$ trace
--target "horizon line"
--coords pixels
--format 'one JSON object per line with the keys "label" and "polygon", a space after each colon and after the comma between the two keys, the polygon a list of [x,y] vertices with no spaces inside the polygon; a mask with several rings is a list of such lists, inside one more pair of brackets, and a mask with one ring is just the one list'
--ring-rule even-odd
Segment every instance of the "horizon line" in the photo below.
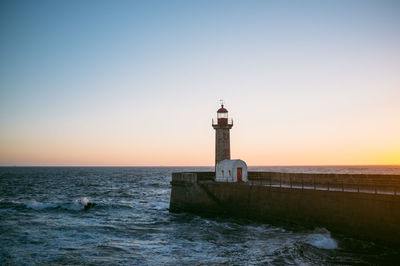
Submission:
{"label": "horizon line", "polygon": [[[171,167],[169,168],[178,167],[215,167],[215,165],[0,165],[0,167]],[[385,166],[395,166],[400,167],[400,164],[314,164],[316,165],[308,164],[304,164],[298,165],[294,164],[292,165],[286,164],[284,165],[248,165],[248,167],[359,167],[366,166],[370,167]]]}

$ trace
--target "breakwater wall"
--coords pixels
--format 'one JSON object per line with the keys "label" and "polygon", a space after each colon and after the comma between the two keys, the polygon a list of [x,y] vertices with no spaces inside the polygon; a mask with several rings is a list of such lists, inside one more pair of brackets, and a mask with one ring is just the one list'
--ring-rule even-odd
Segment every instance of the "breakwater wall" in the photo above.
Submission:
{"label": "breakwater wall", "polygon": [[248,172],[249,183],[222,183],[214,181],[215,172],[198,172],[196,173],[173,173],[171,184],[170,212],[190,212],[209,215],[226,215],[251,219],[271,223],[288,223],[299,224],[309,227],[324,227],[334,232],[346,234],[361,238],[373,240],[390,244],[400,245],[400,175],[372,175],[322,174],[286,173],[266,172]]}

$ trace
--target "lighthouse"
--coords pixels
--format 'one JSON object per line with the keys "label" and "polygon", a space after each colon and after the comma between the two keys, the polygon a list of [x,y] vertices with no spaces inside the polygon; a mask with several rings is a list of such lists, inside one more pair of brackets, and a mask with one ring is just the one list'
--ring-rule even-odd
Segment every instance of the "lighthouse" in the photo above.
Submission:
{"label": "lighthouse", "polygon": [[228,110],[224,108],[224,104],[221,104],[221,108],[217,109],[217,121],[212,120],[212,125],[215,130],[215,137],[216,135],[215,142],[215,165],[223,160],[230,160],[230,129],[232,128],[233,124],[232,120],[228,120]]}
{"label": "lighthouse", "polygon": [[212,121],[212,125],[215,130],[215,162],[216,182],[247,182],[247,166],[245,162],[239,159],[231,160],[230,147],[230,130],[233,126],[232,119],[228,119],[228,110],[224,108],[224,104],[221,104],[221,108],[217,109],[217,119]]}

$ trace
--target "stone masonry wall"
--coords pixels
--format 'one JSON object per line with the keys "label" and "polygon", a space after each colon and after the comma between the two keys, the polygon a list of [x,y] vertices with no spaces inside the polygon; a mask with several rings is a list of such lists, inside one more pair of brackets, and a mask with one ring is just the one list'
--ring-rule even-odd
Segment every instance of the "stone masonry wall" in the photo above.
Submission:
{"label": "stone masonry wall", "polygon": [[216,163],[225,159],[230,159],[230,132],[229,128],[216,128],[216,152],[215,150],[216,158]]}
{"label": "stone masonry wall", "polygon": [[[310,227],[324,227],[332,231],[392,244],[400,245],[400,195],[389,195],[383,194],[304,189],[285,187],[276,187],[254,182],[244,183],[219,183],[212,181],[212,174],[199,174],[199,181],[196,173],[174,173],[171,184],[170,211],[175,212],[186,211],[200,214],[227,215],[246,218],[271,223],[290,223],[299,224]],[[400,176],[391,176],[392,182],[398,182]],[[291,179],[296,180],[295,174],[284,174]],[[377,178],[383,180],[384,177],[374,175],[370,181]],[[315,173],[317,180],[319,175]]]}

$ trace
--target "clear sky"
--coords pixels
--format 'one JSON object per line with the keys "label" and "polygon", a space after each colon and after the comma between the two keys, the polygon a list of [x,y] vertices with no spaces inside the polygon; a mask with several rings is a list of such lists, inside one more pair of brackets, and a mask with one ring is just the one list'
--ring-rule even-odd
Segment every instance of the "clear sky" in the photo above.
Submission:
{"label": "clear sky", "polygon": [[222,98],[234,121],[231,137],[232,158],[240,158],[252,165],[400,164],[400,1],[338,1],[74,1],[4,1],[0,1],[0,165],[214,165],[214,132],[211,122]]}

